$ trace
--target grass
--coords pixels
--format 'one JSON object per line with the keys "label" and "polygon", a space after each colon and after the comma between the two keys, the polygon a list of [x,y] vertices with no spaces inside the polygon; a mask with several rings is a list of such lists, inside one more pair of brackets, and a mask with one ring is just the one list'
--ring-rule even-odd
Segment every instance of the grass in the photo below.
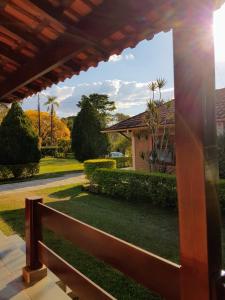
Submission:
{"label": "grass", "polygon": [[[144,202],[135,203],[122,200],[117,200],[102,196],[89,194],[83,191],[80,185],[70,185],[65,187],[51,188],[26,194],[20,193],[14,196],[13,194],[5,196],[0,199],[0,229],[7,235],[17,233],[24,237],[24,197],[30,195],[40,195],[44,197],[44,201],[54,208],[72,216],[80,220],[125,240],[172,261],[179,263],[178,238],[178,223],[177,212],[159,208],[152,206],[148,203]],[[121,274],[102,262],[101,262],[67,242],[62,240],[51,233],[47,231],[44,235],[45,242],[57,253],[118,299],[127,300],[133,299],[144,300],[155,300],[160,298]],[[223,230],[225,227],[225,223],[223,219]]]}
{"label": "grass", "polygon": [[39,173],[34,176],[30,178],[24,179],[15,179],[13,178],[2,181],[0,181],[0,185],[3,184],[10,183],[21,182],[39,179],[44,179],[58,177],[63,176],[63,175],[76,172],[83,171],[83,164],[78,161],[74,159],[63,159],[59,158],[45,157],[47,158],[42,158],[40,162],[40,169]]}

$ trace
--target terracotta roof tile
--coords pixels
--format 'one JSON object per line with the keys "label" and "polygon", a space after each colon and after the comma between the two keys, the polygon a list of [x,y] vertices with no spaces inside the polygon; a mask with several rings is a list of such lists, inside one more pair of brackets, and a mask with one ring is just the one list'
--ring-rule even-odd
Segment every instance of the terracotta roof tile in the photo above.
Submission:
{"label": "terracotta roof tile", "polygon": [[[20,100],[43,89],[80,73],[87,70],[93,66],[97,66],[99,62],[108,60],[111,55],[121,53],[125,48],[134,47],[144,39],[151,40],[158,32],[170,30],[177,23],[176,4],[181,0],[143,0],[139,1],[133,0],[72,0],[68,1],[54,0],[3,0],[0,5],[0,67],[1,71],[0,82],[0,102],[11,102]],[[225,2],[225,0],[214,0],[216,9]],[[59,66],[62,71],[58,72]]]}

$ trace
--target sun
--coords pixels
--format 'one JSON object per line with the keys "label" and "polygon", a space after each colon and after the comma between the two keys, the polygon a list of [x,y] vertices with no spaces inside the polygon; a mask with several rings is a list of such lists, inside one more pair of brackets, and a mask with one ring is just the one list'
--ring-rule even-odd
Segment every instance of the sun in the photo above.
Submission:
{"label": "sun", "polygon": [[225,62],[225,3],[219,10],[215,12],[214,17],[214,21],[213,28],[214,32],[215,50],[215,58],[216,62]]}

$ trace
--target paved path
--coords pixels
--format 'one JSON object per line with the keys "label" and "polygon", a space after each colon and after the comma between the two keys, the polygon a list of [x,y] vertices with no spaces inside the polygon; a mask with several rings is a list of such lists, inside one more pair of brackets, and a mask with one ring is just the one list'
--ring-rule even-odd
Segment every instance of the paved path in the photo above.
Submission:
{"label": "paved path", "polygon": [[79,173],[71,173],[60,177],[44,179],[39,179],[25,182],[15,183],[0,185],[0,196],[12,193],[23,192],[42,189],[61,186],[66,185],[73,184],[85,181],[85,177],[83,173]]}

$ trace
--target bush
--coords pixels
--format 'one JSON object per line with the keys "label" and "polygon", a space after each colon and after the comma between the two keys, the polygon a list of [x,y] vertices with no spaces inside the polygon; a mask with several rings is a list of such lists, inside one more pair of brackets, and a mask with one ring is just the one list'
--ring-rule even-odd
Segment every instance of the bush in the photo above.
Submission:
{"label": "bush", "polygon": [[[118,197],[136,201],[140,200],[149,201],[157,206],[175,208],[177,207],[177,205],[176,177],[172,175],[156,173],[148,173],[133,171],[117,170],[101,169],[97,169],[92,176],[92,181],[95,191],[114,197]],[[218,196],[222,212],[225,212],[225,179],[220,179],[218,185]]]}
{"label": "bush", "polygon": [[176,180],[175,176],[164,174],[157,174],[141,172],[133,171],[117,170],[113,170],[99,169],[101,170],[96,170],[92,176],[92,182],[98,185],[98,190],[102,193],[111,196],[124,198],[128,200],[132,200],[136,201],[141,200],[146,200],[164,207],[177,207],[176,184]]}
{"label": "bush", "polygon": [[45,147],[41,147],[41,153],[42,157],[48,156],[55,157],[56,157],[59,149],[58,146],[43,146]]}
{"label": "bush", "polygon": [[26,178],[31,177],[36,174],[39,173],[39,163],[26,163],[28,164],[24,164],[6,165],[0,165],[0,179],[3,180],[13,177],[18,178]]}
{"label": "bush", "polygon": [[116,161],[116,167],[119,168],[124,168],[131,167],[132,165],[132,158],[130,157],[117,157],[113,158],[110,158]]}
{"label": "bush", "polygon": [[92,175],[95,170],[101,168],[115,169],[116,168],[116,164],[115,160],[111,159],[92,159],[94,160],[90,160],[84,161],[84,172],[88,179],[92,179]]}
{"label": "bush", "polygon": [[58,145],[58,153],[60,153],[61,158],[64,154],[64,158],[66,157],[67,153],[69,153],[71,150],[71,141],[67,139],[60,139],[60,141],[59,139],[57,143]]}
{"label": "bush", "polygon": [[24,113],[21,107],[18,103],[13,103],[8,113],[1,124],[0,129],[0,139],[1,143],[0,152],[0,164],[4,165],[8,165],[10,164],[14,165],[18,164],[37,163],[39,162],[41,155],[39,147],[39,140],[32,127],[32,125],[28,117]]}

